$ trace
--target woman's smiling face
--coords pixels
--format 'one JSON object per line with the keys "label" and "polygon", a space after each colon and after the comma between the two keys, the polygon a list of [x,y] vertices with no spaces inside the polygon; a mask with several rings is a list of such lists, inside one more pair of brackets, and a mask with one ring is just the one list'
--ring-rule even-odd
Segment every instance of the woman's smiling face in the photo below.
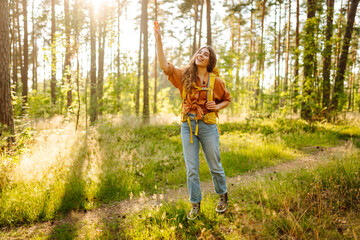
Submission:
{"label": "woman's smiling face", "polygon": [[207,67],[209,63],[210,54],[209,50],[205,47],[201,49],[200,49],[196,55],[195,64],[199,67]]}

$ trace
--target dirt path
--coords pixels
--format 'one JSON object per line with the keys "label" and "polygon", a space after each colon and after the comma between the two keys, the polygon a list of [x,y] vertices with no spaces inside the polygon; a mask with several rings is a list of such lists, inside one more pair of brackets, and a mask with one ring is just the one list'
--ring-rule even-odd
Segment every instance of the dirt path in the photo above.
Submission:
{"label": "dirt path", "polygon": [[[34,224],[30,226],[24,226],[14,229],[9,229],[3,228],[0,237],[5,233],[5,239],[18,239],[29,238],[40,235],[45,236],[49,234],[53,231],[55,226],[67,223],[71,224],[79,221],[84,223],[84,225],[92,225],[105,219],[110,220],[117,218],[121,218],[126,219],[128,215],[141,211],[145,209],[153,208],[165,202],[174,201],[181,199],[186,200],[188,197],[188,192],[186,186],[175,189],[167,190],[161,194],[155,194],[151,196],[147,196],[143,194],[139,197],[109,204],[104,205],[98,208],[84,212],[74,211],[69,213],[67,217],[61,220],[52,221]],[[349,140],[338,146],[326,148],[317,147],[306,148],[302,150],[309,153],[299,159],[249,173],[244,174],[239,176],[227,179],[229,191],[234,188],[240,185],[246,184],[259,179],[269,178],[276,173],[283,173],[311,168],[327,162],[335,157],[340,157],[354,150]],[[213,194],[213,182],[202,182],[201,184],[203,195]]]}

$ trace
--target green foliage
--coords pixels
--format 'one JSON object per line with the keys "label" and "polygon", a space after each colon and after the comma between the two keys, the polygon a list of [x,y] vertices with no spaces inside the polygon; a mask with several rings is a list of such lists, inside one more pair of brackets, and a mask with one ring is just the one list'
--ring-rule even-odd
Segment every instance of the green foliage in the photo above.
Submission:
{"label": "green foliage", "polygon": [[276,238],[294,238],[298,239],[327,238],[341,238],[350,239],[358,234],[360,230],[356,227],[359,222],[357,217],[360,198],[359,153],[349,155],[343,159],[335,159],[326,165],[319,167],[314,170],[306,170],[296,173],[291,173],[283,175],[279,173],[270,175],[247,184],[238,186],[233,189],[230,196],[231,200],[228,211],[224,214],[215,213],[214,208],[217,200],[213,197],[202,200],[201,214],[199,218],[194,221],[188,221],[185,217],[186,212],[189,211],[189,205],[180,200],[151,210],[147,210],[138,215],[134,216],[129,224],[131,227],[127,237],[134,239],[165,238],[196,239],[200,238],[211,239]]}
{"label": "green foliage", "polygon": [[[0,224],[4,226],[48,220],[60,217],[72,210],[85,210],[94,208],[104,203],[110,203],[133,197],[163,193],[164,189],[184,186],[186,182],[185,167],[183,163],[179,124],[165,125],[140,126],[141,119],[129,118],[120,123],[113,121],[99,122],[97,126],[90,128],[88,133],[57,130],[50,130],[37,133],[37,138],[45,138],[46,148],[63,150],[57,154],[43,153],[41,158],[36,155],[38,150],[29,148],[30,140],[24,140],[21,149],[28,152],[25,158],[20,152],[13,155],[2,155],[2,186],[0,194]],[[343,141],[352,142],[359,147],[360,130],[357,126],[322,124],[310,124],[301,120],[251,118],[244,122],[220,124],[222,163],[228,177],[240,175],[247,172],[278,164],[312,152],[319,148],[334,146]],[[188,207],[185,203],[170,204],[160,208],[158,213],[151,212],[151,217],[141,218],[143,222],[139,226],[142,230],[133,227],[132,237],[146,229],[146,236],[167,236],[171,238],[187,238],[191,236],[223,236],[222,229],[218,228],[219,222],[232,220],[221,215],[214,214],[212,209],[216,199],[205,199],[204,213],[199,224],[191,225],[184,217]],[[200,154],[200,177],[202,181],[211,179],[203,154]],[[257,209],[251,206],[255,219],[261,219],[261,208]],[[119,223],[111,221],[103,226],[114,230]],[[35,161],[37,166],[36,171],[31,170]],[[250,195],[259,196],[249,188]],[[113,230],[108,230],[107,236],[111,236]],[[73,230],[63,230],[74,235]],[[167,232],[161,231],[165,228],[172,229]],[[27,130],[30,138],[32,132]],[[167,219],[165,224],[163,218]]]}
{"label": "green foliage", "polygon": [[[278,214],[272,214],[272,216],[267,216],[266,233],[275,238],[280,238],[285,235],[297,238],[312,238],[316,236],[322,238],[338,238],[356,236],[355,229],[351,230],[352,226],[337,223],[344,221],[352,221],[351,215],[358,211],[360,178],[359,177],[359,154],[353,154],[340,161],[338,160],[331,162],[327,165],[310,172],[304,171],[295,175],[277,176],[277,181],[271,183],[273,188],[263,187],[265,188],[257,190],[263,193],[259,195],[264,208],[270,212],[274,211]],[[273,201],[273,199],[279,199],[279,201]],[[286,195],[280,194],[285,191]]]}
{"label": "green foliage", "polygon": [[[28,123],[23,124],[20,120],[16,120],[15,129],[15,136],[7,132],[2,131],[3,125],[0,125],[0,132],[2,132],[0,139],[0,195],[4,188],[5,189],[9,182],[13,171],[16,166],[19,162],[20,157],[23,153],[27,151],[27,145],[32,142],[33,133]],[[15,142],[9,145],[7,139],[9,137],[15,137]]]}
{"label": "green foliage", "polygon": [[68,223],[63,223],[65,224],[61,224],[55,227],[50,237],[52,239],[61,239],[59,240],[66,239],[73,239],[78,236],[76,233],[76,227],[74,224]]}
{"label": "green foliage", "polygon": [[27,112],[31,118],[47,118],[52,116],[56,114],[57,113],[56,109],[51,102],[51,98],[50,95],[38,93],[36,91],[32,91],[30,96],[28,98],[28,108]]}

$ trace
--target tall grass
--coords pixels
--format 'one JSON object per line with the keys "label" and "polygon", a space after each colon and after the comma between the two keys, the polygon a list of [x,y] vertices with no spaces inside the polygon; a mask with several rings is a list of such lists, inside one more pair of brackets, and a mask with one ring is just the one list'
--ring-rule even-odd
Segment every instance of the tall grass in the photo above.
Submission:
{"label": "tall grass", "polygon": [[207,197],[202,203],[202,213],[196,221],[188,221],[185,216],[190,206],[182,201],[168,203],[158,208],[135,215],[128,224],[129,230],[127,237],[131,239],[240,239],[248,238],[253,239],[355,239],[360,233],[360,221],[358,217],[360,209],[360,154],[358,151],[351,153],[343,159],[333,159],[328,164],[311,171],[307,170],[284,175],[278,174],[272,174],[231,191],[229,210],[224,214],[216,214],[214,208],[217,200],[213,197]]}
{"label": "tall grass", "polygon": [[[87,131],[74,131],[74,126],[56,123],[56,127],[45,127],[37,126],[39,130],[33,130],[34,137],[21,154],[15,156],[18,160],[9,171],[3,173],[7,183],[0,186],[0,226],[9,226],[61,218],[71,210],[85,210],[95,208],[104,203],[119,201],[144,192],[148,194],[164,192],[168,188],[176,188],[186,183],[185,167],[183,161],[180,134],[180,126],[176,124],[141,126],[128,122],[104,121]],[[334,146],[344,139],[356,142],[359,138],[358,128],[352,126],[310,125],[301,121],[286,122],[281,120],[258,120],[236,123],[228,123],[220,125],[222,161],[227,176],[233,176],[295,159],[303,154],[302,147],[307,146]],[[200,159],[200,177],[202,181],[212,179],[202,153]],[[11,161],[8,157],[3,155],[6,160]],[[184,208],[180,207],[179,214]]]}

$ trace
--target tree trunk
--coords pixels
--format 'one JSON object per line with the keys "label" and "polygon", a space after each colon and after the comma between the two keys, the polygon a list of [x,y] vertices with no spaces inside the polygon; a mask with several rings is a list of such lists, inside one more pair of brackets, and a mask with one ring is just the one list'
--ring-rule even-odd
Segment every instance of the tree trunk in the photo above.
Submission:
{"label": "tree trunk", "polygon": [[28,28],[27,23],[28,25],[27,16],[27,0],[23,0],[22,4],[23,6],[24,29],[24,47],[23,51],[24,57],[21,80],[22,80],[22,90],[23,104],[27,103],[28,91],[28,45]]}
{"label": "tree trunk", "polygon": [[211,30],[211,4],[210,0],[206,0],[207,10],[207,45],[210,46],[212,45]]}
{"label": "tree trunk", "polygon": [[55,94],[56,86],[56,39],[55,32],[56,28],[55,15],[55,0],[51,0],[51,99],[53,104],[55,104],[56,100],[56,92]]}
{"label": "tree trunk", "polygon": [[[157,112],[157,79],[157,56],[156,47],[155,45],[155,50],[154,71],[154,104],[153,111],[155,115]],[[158,19],[158,9],[157,0],[155,0],[154,4],[155,6],[155,21],[159,20]],[[196,45],[196,43],[194,40],[194,44]],[[196,32],[195,30],[195,34],[196,36]],[[195,36],[194,39],[195,41]]]}
{"label": "tree trunk", "polygon": [[120,26],[121,6],[120,0],[117,0],[117,4],[118,10],[117,8],[118,13],[117,20],[117,42],[118,42],[117,47],[117,71],[116,84],[114,83],[116,87],[115,86],[116,98],[116,112],[119,112],[120,108],[120,88],[121,84],[120,79]]}
{"label": "tree trunk", "polygon": [[147,10],[148,4],[148,0],[142,0],[142,16],[141,20],[143,35],[143,66],[143,122],[144,124],[148,124],[150,120],[149,105],[149,93],[148,72],[148,24],[147,26],[148,18],[148,14]]}
{"label": "tree trunk", "polygon": [[277,7],[276,5],[277,1],[275,1],[275,8],[274,27],[274,99],[273,104],[276,109],[278,108],[278,87],[278,82],[277,65],[277,50],[278,52],[277,45]]}
{"label": "tree trunk", "polygon": [[[46,63],[47,59],[45,54],[43,54],[43,80],[44,78],[43,85],[43,94],[46,94],[46,79],[45,81],[46,77]],[[44,43],[46,41],[46,37],[44,37],[43,39]]]}
{"label": "tree trunk", "polygon": [[[74,15],[74,28],[73,26],[74,32],[74,40],[76,59],[76,88],[78,99],[78,105],[76,117],[76,125],[75,130],[77,130],[80,116],[81,105],[80,90],[80,85],[79,81],[80,77],[80,72],[79,53],[79,27],[79,0],[75,0]],[[85,90],[85,94],[86,96],[86,92]],[[85,115],[86,117],[87,119],[87,115]]]}
{"label": "tree trunk", "polygon": [[[231,45],[230,50],[231,54],[234,53],[235,45],[235,18],[233,13],[232,12],[229,16],[230,31],[230,35]],[[232,59],[230,61],[231,66],[233,63]],[[232,1],[232,5],[234,5],[234,1]]]}
{"label": "tree trunk", "polygon": [[356,73],[355,73],[357,58],[358,42],[359,41],[354,39],[359,36],[354,36],[353,38],[352,51],[351,62],[352,62],[350,74],[349,88],[348,101],[348,110],[350,110],[354,111],[355,89],[359,87],[356,84]]}
{"label": "tree trunk", "polygon": [[331,109],[341,111],[344,104],[344,81],[345,73],[348,57],[348,52],[351,40],[353,28],[356,12],[358,6],[359,0],[352,0],[348,16],[346,28],[344,37],[342,42],[343,44],[340,58],[338,63],[337,68],[334,87],[334,93],[333,98],[331,104]]}
{"label": "tree trunk", "polygon": [[260,99],[260,108],[262,108],[263,104],[263,86],[264,82],[265,60],[265,54],[263,46],[264,44],[264,22],[266,11],[266,6],[267,0],[263,0],[262,12],[262,16],[261,23],[262,24],[261,31],[261,60],[260,65],[261,63],[260,70],[261,74],[260,76],[260,80],[262,84],[258,87],[260,87],[260,93],[259,91]]}
{"label": "tree trunk", "polygon": [[[11,96],[10,67],[10,53],[9,48],[10,44],[9,39],[9,12],[8,1],[0,1],[0,124],[6,126],[0,126],[0,137],[3,133],[3,131],[14,135],[14,126],[13,113],[11,100]],[[12,136],[7,139],[9,143],[15,141],[14,137]]]}
{"label": "tree trunk", "polygon": [[234,100],[237,101],[239,97],[240,93],[240,89],[242,89],[242,85],[240,81],[240,77],[241,55],[240,51],[241,43],[240,38],[241,40],[241,1],[239,1],[239,9],[238,24],[237,43],[237,49],[236,68],[236,73],[235,86],[236,92]]}
{"label": "tree trunk", "polygon": [[14,0],[12,5],[13,11],[12,21],[13,29],[12,28],[13,33],[12,35],[13,39],[12,42],[13,46],[13,50],[12,55],[13,53],[12,66],[12,70],[13,76],[12,74],[13,80],[13,85],[15,85],[15,91],[17,94],[18,86],[18,56],[19,58],[17,47],[17,34],[20,34],[16,32],[17,27],[16,22],[17,17],[18,13],[18,10],[16,6],[17,6],[18,0]]}
{"label": "tree trunk", "polygon": [[70,38],[71,32],[70,19],[69,0],[64,0],[64,4],[65,24],[65,57],[64,72],[66,77],[69,90],[67,92],[67,105],[68,109],[71,106],[72,102],[72,93],[71,72],[71,47]]}
{"label": "tree trunk", "polygon": [[334,4],[334,0],[327,0],[327,23],[325,33],[325,42],[324,44],[325,46],[323,54],[324,61],[323,62],[323,93],[322,108],[328,110],[330,102],[330,88],[331,90],[330,81],[331,60],[332,52],[332,42],[331,40],[333,32],[333,26]]}
{"label": "tree trunk", "polygon": [[[335,52],[335,66],[337,66],[340,58],[340,54],[341,42],[342,33],[343,17],[344,17],[343,10],[343,1],[341,0],[340,3],[340,12],[338,20],[337,38]],[[335,79],[335,77],[336,72],[333,76]],[[330,103],[331,105],[331,102]]]}
{"label": "tree trunk", "polygon": [[249,85],[249,89],[247,90],[251,91],[255,88],[253,88],[253,83],[250,79],[252,79],[253,58],[253,31],[254,25],[253,16],[254,14],[252,13],[256,10],[253,9],[253,0],[250,1],[251,8],[250,13],[251,11],[250,20],[250,29],[249,46],[249,59],[248,70],[249,78],[250,82]]}
{"label": "tree trunk", "polygon": [[194,19],[194,29],[193,42],[192,51],[192,55],[194,55],[197,49],[196,39],[197,31],[198,14],[198,0],[195,0],[195,5],[194,10],[195,8],[194,12],[195,10]]}
{"label": "tree trunk", "polygon": [[204,0],[200,0],[201,2],[200,17],[199,22],[200,20],[199,32],[199,36],[197,49],[199,49],[201,46],[202,31],[202,27],[203,13]]}
{"label": "tree trunk", "polygon": [[105,51],[106,31],[106,23],[107,25],[106,16],[106,12],[101,13],[104,14],[100,17],[99,32],[99,57],[98,64],[99,68],[98,73],[98,87],[97,89],[98,91],[97,95],[98,99],[99,113],[101,116],[102,112],[102,103],[103,93],[104,73],[104,61]]}
{"label": "tree trunk", "polygon": [[304,73],[303,94],[303,98],[301,112],[301,117],[306,120],[311,120],[312,116],[312,109],[311,107],[314,103],[314,98],[313,94],[314,86],[314,54],[317,49],[314,49],[315,43],[315,28],[313,19],[314,19],[316,12],[316,0],[308,0],[308,5],[307,20],[305,26],[304,49]]}
{"label": "tree trunk", "polygon": [[37,48],[35,36],[36,28],[35,24],[34,9],[34,2],[36,1],[33,1],[32,4],[32,36],[31,40],[32,46],[32,90],[36,90],[37,92]]}
{"label": "tree trunk", "polygon": [[281,81],[280,67],[281,65],[281,29],[282,7],[282,0],[279,0],[279,8],[278,29],[278,39],[277,56],[277,73],[278,79],[277,77],[278,83],[278,89],[277,104],[279,104],[281,92],[282,92]]}
{"label": "tree trunk", "polygon": [[260,85],[261,79],[263,75],[263,64],[264,60],[263,51],[263,37],[264,27],[265,9],[267,0],[263,0],[262,3],[261,25],[261,35],[260,40],[259,55],[258,68],[258,72],[257,83],[255,87],[255,110],[257,110],[258,109],[260,92]]}
{"label": "tree trunk", "polygon": [[[23,60],[22,45],[21,38],[20,21],[20,14],[19,1],[21,0],[17,0],[16,2],[17,14],[17,23],[18,41],[18,46],[19,48],[18,57],[20,69],[20,72],[22,75],[23,71]],[[19,87],[19,84],[16,86]]]}
{"label": "tree trunk", "polygon": [[90,40],[91,56],[90,83],[90,109],[89,113],[90,115],[90,123],[93,125],[97,119],[97,89],[96,68],[96,25],[93,6],[90,6]]}
{"label": "tree trunk", "polygon": [[285,94],[285,95],[283,99],[283,104],[287,105],[286,104],[287,97],[288,91],[288,65],[289,61],[290,43],[290,34],[291,16],[291,1],[293,0],[289,0],[288,3],[288,17],[287,28],[286,47],[285,67],[285,72],[283,90]]}
{"label": "tree trunk", "polygon": [[[75,130],[79,129],[78,128],[80,116],[81,103],[80,92],[80,72],[79,53],[79,0],[75,0],[74,13],[74,21],[73,19],[74,27],[73,25],[74,33],[74,40],[76,59],[76,89],[78,100],[78,106],[76,116],[76,121]],[[85,92],[85,97],[86,95],[86,90]],[[87,118],[87,115],[84,116]]]}
{"label": "tree trunk", "polygon": [[296,11],[296,24],[295,43],[295,51],[294,55],[295,61],[294,71],[293,96],[293,112],[296,113],[297,113],[298,106],[297,101],[299,85],[299,54],[300,56],[299,47],[299,23],[300,25],[299,18],[300,7],[299,0],[296,1],[297,6]]}
{"label": "tree trunk", "polygon": [[140,87],[141,69],[142,51],[142,27],[140,30],[139,48],[138,65],[138,73],[137,78],[136,91],[135,108],[135,112],[138,117],[140,110]]}

